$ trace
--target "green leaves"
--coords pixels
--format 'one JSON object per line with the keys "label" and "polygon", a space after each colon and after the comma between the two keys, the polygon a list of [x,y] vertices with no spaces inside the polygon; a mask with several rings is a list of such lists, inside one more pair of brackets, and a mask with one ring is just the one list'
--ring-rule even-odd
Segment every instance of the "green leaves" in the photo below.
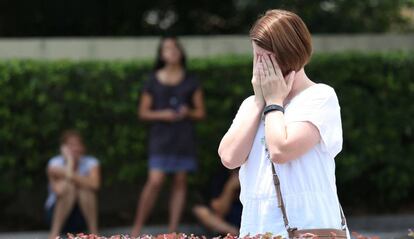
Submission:
{"label": "green leaves", "polygon": [[[59,134],[65,129],[75,127],[83,133],[90,153],[96,155],[102,162],[104,186],[115,182],[134,182],[145,179],[146,173],[148,124],[138,121],[136,111],[142,85],[151,69],[149,62],[129,61],[88,61],[82,62],[56,61],[13,60],[0,62],[0,194],[11,197],[20,189],[44,188],[46,183],[45,168],[48,159],[57,154]],[[315,55],[307,68],[308,75],[315,81],[329,84],[335,88],[341,105],[344,137],[344,149],[337,159],[337,182],[341,200],[347,205],[367,206],[376,209],[383,209],[403,203],[413,196],[414,175],[412,174],[414,149],[414,122],[411,118],[414,114],[414,85],[412,81],[414,70],[414,57],[407,53],[370,54],[342,53],[334,54]],[[198,77],[204,88],[208,116],[206,120],[197,124],[200,170],[196,177],[190,177],[190,185],[196,187],[207,185],[211,174],[220,163],[217,153],[219,141],[228,128],[242,100],[252,94],[251,83],[251,57],[226,57],[194,60],[190,62],[190,70]]]}

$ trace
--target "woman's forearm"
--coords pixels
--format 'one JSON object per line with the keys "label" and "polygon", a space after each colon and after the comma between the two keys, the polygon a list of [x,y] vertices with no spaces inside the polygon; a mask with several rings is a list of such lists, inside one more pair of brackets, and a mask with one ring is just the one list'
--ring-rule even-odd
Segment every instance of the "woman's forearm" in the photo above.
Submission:
{"label": "woman's forearm", "polygon": [[67,177],[66,176],[66,170],[61,168],[53,167],[48,167],[47,172],[47,173],[50,177],[59,179]]}
{"label": "woman's forearm", "polygon": [[72,181],[77,185],[81,187],[90,189],[94,190],[98,190],[100,186],[99,184],[99,180],[94,180],[91,178],[86,176],[82,176],[78,174],[74,174],[72,178]]}
{"label": "woman's forearm", "polygon": [[268,148],[272,161],[278,163],[283,163],[287,160],[284,158],[285,154],[283,152],[283,147],[286,141],[287,137],[286,126],[283,113],[279,111],[275,111],[268,113],[265,117],[265,134],[266,144]]}
{"label": "woman's forearm", "polygon": [[161,120],[163,112],[159,110],[158,111],[148,110],[147,111],[141,112],[139,113],[139,117],[141,120],[150,121],[157,120]]}
{"label": "woman's forearm", "polygon": [[205,111],[202,109],[192,109],[194,110],[190,110],[188,114],[188,117],[193,120],[203,120],[205,117]]}
{"label": "woman's forearm", "polygon": [[139,113],[139,117],[141,120],[148,121],[156,121],[158,120],[163,121],[167,121],[165,116],[166,114],[166,110],[147,110]]}
{"label": "woman's forearm", "polygon": [[263,108],[261,104],[258,104],[254,101],[253,101],[242,110],[247,111],[241,116],[242,118],[238,120],[237,125],[233,125],[225,135],[222,140],[220,144],[218,152],[221,158],[221,160],[224,166],[230,169],[233,169],[241,166],[246,160],[250,152],[257,131],[261,116]]}
{"label": "woman's forearm", "polygon": [[283,164],[296,159],[306,153],[313,147],[320,142],[321,138],[318,128],[313,124],[309,122],[297,122],[286,124],[283,113],[279,111],[274,111],[266,114],[265,125],[265,130],[266,144],[268,148],[271,160],[275,163]]}

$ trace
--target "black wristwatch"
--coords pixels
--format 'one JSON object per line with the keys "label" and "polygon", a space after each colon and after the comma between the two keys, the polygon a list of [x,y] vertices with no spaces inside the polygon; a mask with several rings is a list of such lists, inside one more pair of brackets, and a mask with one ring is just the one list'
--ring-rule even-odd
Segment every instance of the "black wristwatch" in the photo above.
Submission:
{"label": "black wristwatch", "polygon": [[282,111],[280,112],[284,113],[284,108],[282,106],[274,104],[270,105],[269,105],[264,108],[263,114],[265,115],[270,112],[273,111]]}

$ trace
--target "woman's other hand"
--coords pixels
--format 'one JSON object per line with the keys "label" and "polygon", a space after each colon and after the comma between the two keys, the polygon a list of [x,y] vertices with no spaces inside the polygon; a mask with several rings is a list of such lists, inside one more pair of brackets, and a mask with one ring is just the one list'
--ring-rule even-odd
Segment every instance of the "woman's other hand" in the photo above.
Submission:
{"label": "woman's other hand", "polygon": [[165,109],[160,112],[161,118],[165,121],[170,122],[174,122],[178,120],[179,120],[180,115],[175,110],[171,109]]}
{"label": "woman's other hand", "polygon": [[255,97],[255,100],[256,104],[263,108],[265,104],[265,100],[262,92],[260,74],[259,76],[258,65],[259,55],[254,52],[253,66],[253,70],[252,79],[251,81]]}
{"label": "woman's other hand", "polygon": [[190,110],[189,107],[185,106],[187,105],[183,105],[179,108],[178,113],[178,119],[180,120],[185,118],[190,114]]}
{"label": "woman's other hand", "polygon": [[64,159],[68,161],[73,159],[73,155],[70,149],[67,145],[63,144],[60,149],[61,153],[64,158]]}
{"label": "woman's other hand", "polygon": [[61,153],[63,156],[66,162],[65,171],[65,176],[67,179],[71,179],[73,177],[75,160],[73,156],[73,154],[71,150],[68,146],[64,144],[64,145],[61,146]]}
{"label": "woman's other hand", "polygon": [[266,54],[259,56],[258,65],[258,72],[260,79],[260,83],[263,94],[264,99],[267,105],[275,104],[283,106],[283,103],[285,99],[289,94],[292,88],[293,83],[295,78],[295,72],[293,71],[288,74],[285,79],[283,75],[281,70],[276,61],[275,57],[271,54]]}

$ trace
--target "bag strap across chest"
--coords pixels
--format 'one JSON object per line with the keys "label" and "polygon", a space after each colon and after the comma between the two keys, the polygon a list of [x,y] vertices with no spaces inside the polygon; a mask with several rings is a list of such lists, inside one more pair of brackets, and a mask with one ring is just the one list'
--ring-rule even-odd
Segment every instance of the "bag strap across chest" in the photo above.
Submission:
{"label": "bag strap across chest", "polygon": [[[281,210],[285,227],[290,235],[294,231],[298,229],[296,228],[292,228],[290,227],[285,205],[283,199],[280,186],[280,181],[275,169],[273,162],[269,159],[272,168],[273,182],[276,190],[276,194],[278,201],[278,206]],[[341,219],[341,226],[343,231],[347,230],[346,229],[346,220],[341,206],[339,206]]]}

